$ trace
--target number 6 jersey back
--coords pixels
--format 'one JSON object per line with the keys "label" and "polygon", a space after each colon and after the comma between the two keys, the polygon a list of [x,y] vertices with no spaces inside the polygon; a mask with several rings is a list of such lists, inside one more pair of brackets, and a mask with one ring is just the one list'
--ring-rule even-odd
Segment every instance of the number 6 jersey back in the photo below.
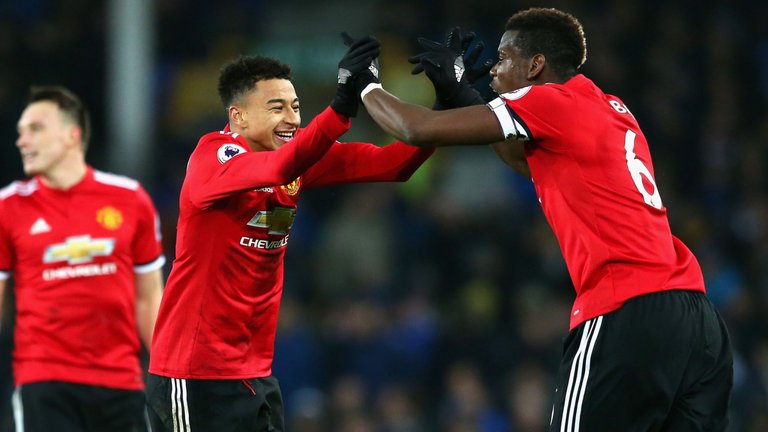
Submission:
{"label": "number 6 jersey back", "polygon": [[[578,74],[565,83],[530,86],[503,95],[488,104],[498,118],[506,137],[524,141],[525,153],[536,191],[544,213],[558,240],[577,294],[569,323],[572,328],[589,319],[618,309],[627,299],[649,293],[673,289],[705,291],[700,265],[690,250],[678,239],[671,234],[666,211],[654,178],[654,171],[647,142],[634,117],[620,99],[602,92],[590,79]],[[520,145],[510,140],[509,145]]]}

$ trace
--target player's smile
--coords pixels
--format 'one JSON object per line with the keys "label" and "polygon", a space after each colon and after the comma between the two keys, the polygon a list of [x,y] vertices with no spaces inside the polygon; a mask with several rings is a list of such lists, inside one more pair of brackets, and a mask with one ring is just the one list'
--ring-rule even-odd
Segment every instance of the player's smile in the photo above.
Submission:
{"label": "player's smile", "polygon": [[26,151],[22,151],[21,154],[22,162],[25,164],[33,162],[34,159],[37,154],[37,152]]}
{"label": "player's smile", "polygon": [[286,142],[290,141],[295,135],[297,129],[291,129],[293,130],[275,131],[275,135],[277,139]]}

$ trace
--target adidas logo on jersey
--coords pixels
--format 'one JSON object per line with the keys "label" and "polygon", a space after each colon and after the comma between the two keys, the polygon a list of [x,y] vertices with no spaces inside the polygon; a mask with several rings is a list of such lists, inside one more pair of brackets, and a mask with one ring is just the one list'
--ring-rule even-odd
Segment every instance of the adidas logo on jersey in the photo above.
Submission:
{"label": "adidas logo on jersey", "polygon": [[34,223],[31,227],[29,232],[31,236],[32,235],[39,234],[51,231],[50,225],[40,216]]}

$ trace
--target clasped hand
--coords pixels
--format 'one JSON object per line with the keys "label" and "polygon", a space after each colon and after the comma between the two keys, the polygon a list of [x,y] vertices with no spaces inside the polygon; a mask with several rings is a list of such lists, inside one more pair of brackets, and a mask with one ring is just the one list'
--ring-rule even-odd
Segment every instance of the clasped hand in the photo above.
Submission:
{"label": "clasped hand", "polygon": [[354,117],[357,113],[359,105],[359,93],[371,82],[379,83],[379,68],[378,57],[381,46],[378,40],[371,36],[365,36],[354,40],[349,34],[343,31],[342,36],[345,44],[350,48],[338,63],[337,92],[331,104],[332,108],[339,113],[348,117]]}
{"label": "clasped hand", "polygon": [[471,87],[471,83],[488,74],[493,64],[491,59],[481,65],[474,67],[484,47],[484,43],[480,41],[466,54],[476,36],[474,32],[462,33],[459,27],[455,27],[448,34],[444,44],[421,37],[417,40],[424,51],[409,58],[409,62],[415,65],[411,73],[415,75],[423,71],[434,85],[437,99],[434,109],[451,108],[472,105],[483,101],[478,92]]}

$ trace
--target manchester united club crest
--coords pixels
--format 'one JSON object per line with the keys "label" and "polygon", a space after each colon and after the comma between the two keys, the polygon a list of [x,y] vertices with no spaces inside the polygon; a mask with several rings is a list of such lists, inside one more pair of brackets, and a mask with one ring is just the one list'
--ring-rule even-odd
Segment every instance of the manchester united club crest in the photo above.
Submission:
{"label": "manchester united club crest", "polygon": [[284,190],[287,194],[292,196],[297,194],[299,191],[301,183],[300,178],[301,177],[298,177],[292,182],[286,185],[280,186],[282,190]]}
{"label": "manchester united club crest", "polygon": [[116,230],[123,224],[124,220],[122,212],[114,207],[110,206],[107,206],[102,208],[97,211],[96,219],[99,224],[103,227],[109,230]]}

